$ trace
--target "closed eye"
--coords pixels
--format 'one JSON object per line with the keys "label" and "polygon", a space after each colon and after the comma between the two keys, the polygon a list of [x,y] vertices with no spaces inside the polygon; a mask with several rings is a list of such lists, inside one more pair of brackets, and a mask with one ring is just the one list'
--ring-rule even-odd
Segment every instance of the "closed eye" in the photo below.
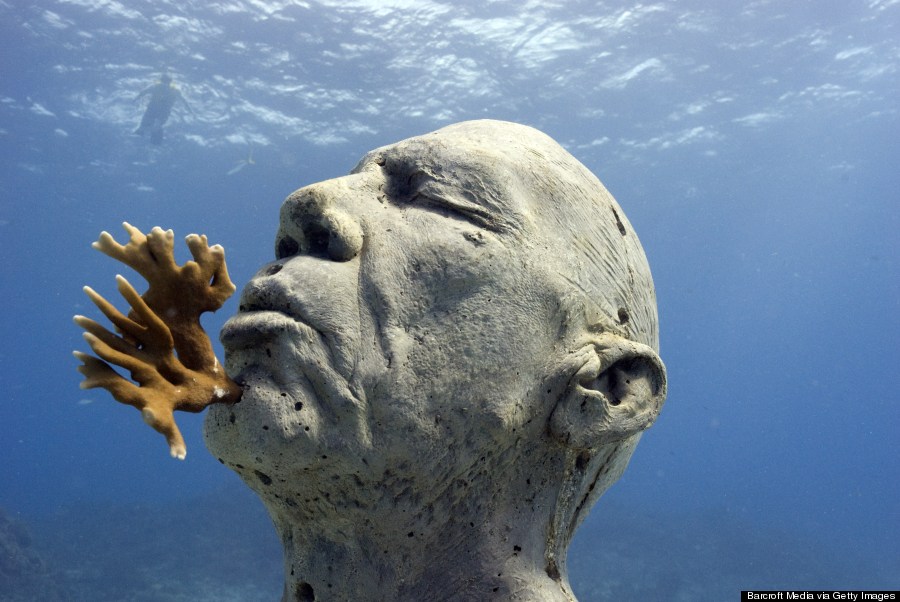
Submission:
{"label": "closed eye", "polygon": [[387,180],[384,192],[399,205],[420,207],[445,216],[464,220],[491,231],[498,232],[502,229],[501,224],[495,215],[476,202],[467,199],[464,195],[471,194],[466,191],[458,190],[453,186],[437,181],[433,175],[422,169],[403,169],[403,164],[395,164],[388,160],[383,167]]}
{"label": "closed eye", "polygon": [[476,205],[462,201],[453,200],[445,197],[438,197],[425,191],[419,191],[409,200],[412,204],[438,211],[452,217],[462,218],[486,229],[497,231],[497,226],[488,211]]}

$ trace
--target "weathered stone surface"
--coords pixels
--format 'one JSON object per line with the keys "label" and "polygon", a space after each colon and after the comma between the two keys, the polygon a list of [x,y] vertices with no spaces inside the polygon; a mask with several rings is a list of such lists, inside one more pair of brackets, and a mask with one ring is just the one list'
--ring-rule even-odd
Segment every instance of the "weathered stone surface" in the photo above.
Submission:
{"label": "weathered stone surface", "polygon": [[245,388],[240,403],[210,407],[205,434],[208,448],[259,494],[285,545],[285,600],[574,600],[565,572],[566,549],[576,528],[598,497],[622,474],[642,431],[654,421],[666,396],[665,368],[659,358],[656,304],[650,272],[638,238],[615,200],[586,168],[544,134],[523,125],[473,120],[368,152],[350,175],[308,186],[289,195],[282,208],[274,262],[264,266],[243,290],[239,312],[222,330],[228,373]]}

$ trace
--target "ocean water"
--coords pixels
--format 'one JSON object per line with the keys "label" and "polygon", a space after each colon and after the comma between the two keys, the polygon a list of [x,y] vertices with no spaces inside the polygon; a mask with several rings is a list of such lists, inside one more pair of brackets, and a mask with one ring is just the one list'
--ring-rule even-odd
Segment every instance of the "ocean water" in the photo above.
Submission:
{"label": "ocean water", "polygon": [[[737,600],[741,589],[900,589],[900,413],[896,383],[900,358],[900,4],[899,0],[662,2],[364,0],[278,1],[0,0],[0,384],[0,600],[276,600],[281,593],[280,545],[258,501],[203,448],[200,416],[179,416],[189,450],[185,463],[170,459],[162,439],[102,390],[81,391],[72,349],[86,350],[72,314],[97,315],[80,289],[86,284],[115,299],[114,275],[125,269],[89,247],[103,229],[121,236],[120,223],[174,228],[177,238],[199,230],[226,247],[232,277],[239,287],[272,256],[279,204],[301,185],[346,173],[367,150],[468,118],[494,118],[526,123],[550,134],[603,180],[638,231],[653,269],[659,303],[662,356],[669,369],[670,397],[656,425],[646,433],[625,475],[596,506],[569,551],[570,579],[581,600]],[[160,145],[133,134],[143,111],[135,96],[165,72],[171,74],[194,113],[176,106]],[[213,334],[236,309],[235,298],[204,323]]]}

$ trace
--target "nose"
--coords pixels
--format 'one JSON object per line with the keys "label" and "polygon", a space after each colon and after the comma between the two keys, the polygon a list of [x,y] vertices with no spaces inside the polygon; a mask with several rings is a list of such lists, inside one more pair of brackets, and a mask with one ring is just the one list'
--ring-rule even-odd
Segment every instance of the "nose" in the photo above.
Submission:
{"label": "nose", "polygon": [[344,210],[336,206],[335,199],[341,196],[343,186],[337,179],[302,188],[289,195],[281,207],[279,231],[276,240],[276,258],[281,259],[297,255],[310,255],[334,261],[349,261],[359,254],[363,241],[362,230],[358,221]]}

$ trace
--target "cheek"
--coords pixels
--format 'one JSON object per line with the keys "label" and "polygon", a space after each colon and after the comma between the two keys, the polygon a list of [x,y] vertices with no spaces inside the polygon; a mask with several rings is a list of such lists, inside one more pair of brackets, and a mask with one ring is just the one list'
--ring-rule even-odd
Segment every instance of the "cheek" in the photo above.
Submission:
{"label": "cheek", "polygon": [[548,278],[542,270],[540,258],[531,258],[520,241],[505,238],[453,220],[445,220],[444,230],[422,228],[423,232],[434,232],[435,236],[416,235],[405,242],[404,269],[396,282],[403,297],[398,306],[402,328],[421,337],[431,337],[461,361],[491,359],[504,363],[529,357],[558,332],[553,324],[557,296],[552,294]]}
{"label": "cheek", "polygon": [[390,396],[373,404],[373,414],[386,432],[402,432],[407,435],[394,444],[394,453],[419,466],[428,463],[456,474],[461,466],[472,466],[477,460],[513,445],[517,439],[539,436],[549,412],[544,403],[542,380],[552,347],[552,341],[542,324],[531,323],[528,316],[513,304],[492,302],[486,295],[474,294],[458,301],[452,312],[428,314],[406,332],[406,352],[391,369]]}
{"label": "cheek", "polygon": [[387,253],[398,272],[387,286],[396,288],[403,311],[409,312],[409,321],[420,318],[425,314],[447,313],[469,296],[493,289],[502,290],[501,280],[510,269],[519,267],[510,263],[515,254],[494,234],[455,220],[445,219],[437,223],[430,223],[421,217],[404,224]]}
{"label": "cheek", "polygon": [[373,412],[388,424],[402,423],[408,432],[460,433],[467,425],[492,431],[491,422],[501,431],[518,419],[512,413],[535,416],[541,409],[531,407],[557,339],[560,327],[556,309],[558,295],[552,294],[547,278],[525,254],[525,250],[490,233],[446,219],[440,229],[402,221],[371,243],[363,260],[363,286],[372,317],[369,337],[377,351],[371,355],[382,363],[364,388],[388,392],[382,403],[373,404]]}
{"label": "cheek", "polygon": [[534,272],[523,265],[521,258],[484,245],[446,253],[420,253],[416,261],[410,262],[398,286],[392,312],[383,322],[391,326],[387,338],[391,343],[390,368],[403,374],[402,381],[409,383],[411,397],[417,392],[429,400],[449,401],[479,397],[488,405],[505,403],[510,399],[522,400],[540,377],[559,331],[552,296]]}
{"label": "cheek", "polygon": [[377,236],[369,236],[361,263],[361,293],[377,327],[386,328],[382,338],[389,341],[423,323],[455,318],[458,313],[456,308],[465,298],[496,285],[498,258],[508,251],[494,236],[470,225],[449,219],[430,219],[427,213],[418,210],[394,215],[395,220],[388,224],[378,224]]}
{"label": "cheek", "polygon": [[444,299],[442,304],[408,327],[415,344],[415,359],[426,367],[423,375],[432,374],[441,380],[452,382],[470,392],[499,390],[505,394],[520,395],[525,393],[524,389],[540,371],[554,345],[552,328],[543,304],[514,289],[503,290],[484,287],[476,291],[469,290],[452,300]]}

